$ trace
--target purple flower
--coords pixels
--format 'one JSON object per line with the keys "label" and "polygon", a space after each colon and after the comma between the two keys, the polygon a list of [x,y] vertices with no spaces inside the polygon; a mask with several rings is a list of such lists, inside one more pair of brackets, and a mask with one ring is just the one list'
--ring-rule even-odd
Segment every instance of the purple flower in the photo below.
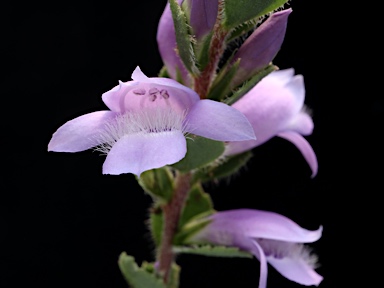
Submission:
{"label": "purple flower", "polygon": [[[157,41],[160,55],[166,67],[169,74],[173,79],[177,79],[181,78],[183,84],[187,86],[191,86],[191,79],[186,68],[185,67],[177,52],[177,45],[174,24],[171,11],[169,2],[168,2],[162,15],[159,21],[157,33]],[[178,0],[179,5],[183,0]]]}
{"label": "purple flower", "polygon": [[282,11],[276,12],[269,16],[267,20],[260,25],[247,39],[241,46],[240,48],[233,58],[232,63],[241,58],[240,64],[234,79],[232,81],[232,85],[236,86],[240,84],[268,65],[274,58],[280,49],[285,36],[288,18],[293,9],[287,9]]}
{"label": "purple flower", "polygon": [[[167,3],[159,22],[157,33],[157,41],[160,54],[170,76],[174,79],[178,79],[181,77],[183,85],[191,86],[191,80],[187,70],[178,55],[174,24],[169,2]],[[189,20],[192,34],[199,40],[211,32],[215,23],[218,12],[218,0],[177,0],[178,4],[185,4],[188,13],[189,11]]]}
{"label": "purple flower", "polygon": [[132,173],[139,176],[144,171],[175,163],[182,159],[186,153],[186,143],[185,134],[190,133],[215,140],[222,141],[238,141],[255,139],[253,129],[245,116],[235,109],[225,104],[209,100],[200,100],[197,93],[172,79],[164,78],[147,78],[137,66],[132,75],[133,81],[122,83],[102,95],[103,101],[110,110],[90,113],[76,118],[66,123],[55,132],[48,146],[48,151],[65,152],[79,152],[93,147],[108,155],[103,165],[103,174],[110,174]]}
{"label": "purple flower", "polygon": [[281,215],[271,212],[247,209],[240,209],[218,212],[210,216],[211,222],[191,239],[194,243],[209,243],[217,245],[233,246],[252,253],[260,262],[260,273],[259,288],[265,288],[267,280],[267,263],[271,264],[278,272],[288,279],[303,285],[319,285],[323,278],[315,272],[316,256],[312,255],[309,249],[302,243],[310,243],[316,241],[321,237],[322,227],[315,231],[311,231],[304,229],[291,220]]}
{"label": "purple flower", "polygon": [[316,156],[311,146],[302,135],[311,135],[314,124],[304,105],[305,91],[303,76],[299,75],[294,76],[294,69],[287,69],[273,72],[264,78],[253,88],[239,100],[232,105],[246,116],[250,122],[257,136],[257,140],[252,140],[240,142],[232,142],[227,145],[226,155],[234,155],[251,149],[262,144],[275,136],[283,138],[293,143],[300,151],[308,163],[312,171],[312,178],[317,174],[318,165]]}
{"label": "purple flower", "polygon": [[196,36],[197,39],[200,39],[210,33],[213,29],[218,13],[218,9],[219,5],[218,0],[186,0],[186,4],[190,10],[190,24],[192,29],[192,33]]}

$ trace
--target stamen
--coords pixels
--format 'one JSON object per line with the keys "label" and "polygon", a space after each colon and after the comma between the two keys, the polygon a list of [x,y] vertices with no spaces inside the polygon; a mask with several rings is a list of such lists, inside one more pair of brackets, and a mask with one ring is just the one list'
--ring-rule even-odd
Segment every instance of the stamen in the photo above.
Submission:
{"label": "stamen", "polygon": [[139,88],[138,89],[134,89],[132,92],[137,95],[145,95],[146,91],[145,89]]}
{"label": "stamen", "polygon": [[156,94],[151,94],[153,95],[149,95],[149,99],[152,103],[153,102],[155,101],[157,97]]}
{"label": "stamen", "polygon": [[149,94],[152,95],[157,93],[160,91],[156,88],[152,88],[149,90]]}
{"label": "stamen", "polygon": [[162,90],[161,89],[160,94],[164,99],[168,99],[170,97],[167,90]]}

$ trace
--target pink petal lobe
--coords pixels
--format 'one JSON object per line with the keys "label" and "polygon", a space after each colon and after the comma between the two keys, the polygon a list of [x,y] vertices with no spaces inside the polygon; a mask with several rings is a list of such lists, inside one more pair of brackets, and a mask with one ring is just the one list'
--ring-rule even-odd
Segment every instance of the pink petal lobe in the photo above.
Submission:
{"label": "pink petal lobe", "polygon": [[285,277],[290,280],[298,283],[304,285],[309,286],[314,285],[318,286],[323,279],[323,277],[316,272],[304,259],[298,258],[294,258],[286,257],[279,259],[272,257],[267,257],[267,261],[280,273]]}
{"label": "pink petal lobe", "polygon": [[103,174],[109,174],[116,175],[124,173],[132,173],[138,176],[143,172],[147,170],[163,167],[163,166],[176,163],[184,157],[186,153],[186,139],[181,131],[166,131],[168,132],[152,133],[139,133],[127,135],[117,141],[109,152],[103,166]]}
{"label": "pink petal lobe", "polygon": [[226,151],[226,155],[234,155],[249,150],[262,144],[281,133],[292,131],[305,135],[311,134],[313,129],[313,121],[306,111],[304,106],[305,90],[303,77],[299,75],[294,76],[294,69],[287,69],[273,72],[264,78],[244,96],[231,106],[243,113],[247,118],[251,124],[258,139],[252,141],[232,142],[228,143]]}
{"label": "pink petal lobe", "polygon": [[102,94],[102,99],[105,104],[110,110],[115,112],[118,113],[124,113],[124,107],[121,106],[121,103],[124,98],[125,95],[136,86],[139,84],[134,82],[135,81],[131,81],[125,82],[119,81],[119,85],[116,86],[110,90]]}
{"label": "pink petal lobe", "polygon": [[301,227],[293,221],[282,215],[272,212],[259,210],[245,209],[237,209],[235,210],[231,210],[218,212],[209,217],[213,220],[206,230],[213,234],[217,231],[228,231],[228,233],[234,233],[244,235],[243,237],[261,238],[300,243],[308,243],[316,241],[321,238],[322,230],[322,226],[318,230],[312,231],[308,230]]}
{"label": "pink petal lobe", "polygon": [[312,119],[311,116],[304,110],[297,114],[287,125],[287,130],[292,130],[302,135],[308,135],[312,134],[314,128],[314,124]]}
{"label": "pink petal lobe", "polygon": [[291,80],[294,75],[295,72],[293,68],[287,68],[289,69],[284,69],[275,71],[264,78],[263,79],[264,82],[268,81],[271,85],[273,83],[280,86],[284,86],[286,84]]}
{"label": "pink petal lobe", "polygon": [[311,178],[315,177],[318,171],[318,164],[316,155],[308,141],[299,134],[295,132],[282,132],[277,135],[277,136],[287,140],[294,144],[299,150],[307,162],[311,169],[312,173]]}
{"label": "pink petal lobe", "polygon": [[113,121],[117,114],[110,111],[99,111],[83,115],[67,122],[58,129],[53,135],[48,145],[48,151],[63,152],[77,152],[89,149],[102,143],[99,135],[103,132],[105,124],[111,121]]}
{"label": "pink petal lobe", "polygon": [[305,92],[304,79],[302,75],[296,75],[292,77],[292,79],[285,85],[286,89],[290,91],[292,96],[295,109],[294,112],[299,112],[302,108],[304,104],[305,94]]}
{"label": "pink petal lobe", "polygon": [[137,81],[148,81],[149,79],[142,71],[138,65],[133,72],[131,76],[132,80]]}
{"label": "pink petal lobe", "polygon": [[186,123],[187,125],[186,130],[191,133],[211,139],[221,141],[242,141],[256,138],[252,126],[244,115],[235,109],[223,103],[205,99],[196,103],[189,112],[187,116]]}
{"label": "pink petal lobe", "polygon": [[258,288],[266,288],[267,286],[267,281],[268,267],[266,258],[264,252],[260,246],[257,242],[252,240],[253,247],[250,247],[250,252],[259,260],[260,264],[260,271],[259,284]]}

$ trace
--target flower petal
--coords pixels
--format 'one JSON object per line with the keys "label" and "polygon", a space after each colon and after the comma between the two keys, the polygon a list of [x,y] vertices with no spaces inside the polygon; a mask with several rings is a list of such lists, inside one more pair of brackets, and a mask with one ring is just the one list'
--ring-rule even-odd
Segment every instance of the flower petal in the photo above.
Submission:
{"label": "flower petal", "polygon": [[316,155],[311,146],[307,141],[305,138],[304,138],[299,134],[295,132],[283,132],[276,135],[289,141],[295,145],[299,150],[300,151],[310,167],[312,171],[312,173],[311,178],[315,177],[318,171],[318,164]]}
{"label": "flower petal", "polygon": [[[267,286],[267,277],[268,271],[267,258],[261,246],[253,239],[246,237],[236,237],[234,238],[235,242],[228,246],[232,246],[240,248],[242,250],[247,251],[251,253],[259,260],[260,264],[260,271],[259,284],[258,288],[266,288]],[[223,243],[216,243],[219,245],[223,245]]]}
{"label": "flower petal", "polygon": [[301,258],[297,258],[285,257],[278,259],[274,257],[267,257],[267,261],[280,273],[285,277],[290,280],[296,282],[300,284],[309,286],[314,285],[318,286],[323,279],[323,277],[316,272],[305,260]]}
{"label": "flower petal", "polygon": [[266,258],[264,252],[260,246],[257,242],[252,240],[253,247],[250,247],[249,251],[259,260],[260,264],[260,271],[259,284],[258,288],[266,288],[267,286],[267,281],[268,267]]}
{"label": "flower petal", "polygon": [[166,165],[175,163],[182,159],[186,153],[186,139],[181,131],[166,131],[168,132],[152,133],[139,133],[126,135],[117,141],[109,152],[103,166],[103,174],[111,174],[116,175],[124,173],[132,173],[138,176],[144,171],[162,167]]}
{"label": "flower petal", "polygon": [[[168,2],[160,19],[157,32],[157,41],[160,55],[166,67],[169,74],[173,79],[178,79],[180,75],[183,81],[186,86],[190,86],[191,80],[188,75],[188,72],[182,62],[177,53],[177,46],[175,32],[174,24],[170,8],[170,4]],[[178,0],[179,5],[183,0]]]}
{"label": "flower petal", "polygon": [[247,209],[237,209],[235,210],[231,210],[218,212],[209,217],[214,220],[206,228],[211,234],[220,231],[227,231],[228,234],[232,234],[243,235],[243,237],[261,238],[300,243],[308,243],[316,241],[321,237],[322,231],[322,226],[318,230],[312,231],[308,230],[301,227],[293,221],[282,215],[275,213],[266,211]]}
{"label": "flower petal", "polygon": [[122,106],[122,105],[123,96],[125,95],[136,86],[139,84],[136,82],[131,81],[125,82],[119,81],[119,85],[116,86],[110,90],[102,94],[102,99],[106,106],[112,111],[118,113],[124,113],[124,106]]}
{"label": "flower petal", "polygon": [[134,71],[131,76],[134,81],[136,81],[144,83],[157,84],[170,87],[179,89],[191,95],[190,97],[192,98],[194,102],[195,102],[201,99],[200,98],[198,94],[193,90],[185,86],[174,80],[169,78],[159,77],[148,77],[143,73],[139,67],[136,67]]}
{"label": "flower petal", "polygon": [[191,133],[211,139],[221,141],[242,141],[256,138],[252,127],[246,117],[241,113],[235,109],[223,103],[205,99],[196,103],[189,112],[186,119],[186,131]]}
{"label": "flower petal", "polygon": [[311,116],[304,110],[302,111],[298,114],[288,123],[287,128],[288,130],[292,130],[302,135],[308,135],[312,134],[314,128],[314,124],[312,119]]}
{"label": "flower petal", "polygon": [[258,71],[259,71],[270,63],[279,51],[284,39],[286,31],[288,17],[292,10],[293,9],[288,9],[280,11],[274,13],[252,33],[242,45],[233,58],[233,62],[234,62],[241,58],[239,69],[233,81],[233,85],[236,86],[248,79]]}
{"label": "flower petal", "polygon": [[277,70],[270,74],[266,77],[261,80],[265,81],[263,82],[270,81],[271,85],[273,83],[276,85],[283,86],[288,83],[294,75],[294,71],[295,72],[293,68],[289,68],[287,69]]}
{"label": "flower petal", "polygon": [[65,123],[54,133],[48,145],[48,151],[63,152],[77,152],[89,149],[102,143],[100,137],[98,137],[103,131],[106,123],[113,120],[117,114],[111,111],[99,111],[83,115]]}
{"label": "flower petal", "polygon": [[188,0],[186,4],[191,6],[190,23],[192,30],[198,40],[199,39],[208,34],[213,28],[217,18],[219,3],[218,5],[218,0]]}
{"label": "flower petal", "polygon": [[259,142],[261,142],[257,140],[260,138],[256,138],[258,139],[256,140],[238,141],[234,142],[230,142],[226,144],[224,155],[229,156],[235,155],[252,149],[255,147],[259,146]]}
{"label": "flower petal", "polygon": [[132,80],[141,82],[150,81],[149,79],[151,79],[145,75],[142,71],[138,65],[132,73],[131,76]]}
{"label": "flower petal", "polygon": [[170,107],[182,114],[201,99],[199,96],[194,90],[182,85],[173,79],[153,77],[149,78],[141,71],[139,67],[136,68],[132,74],[134,81],[122,82],[120,81],[118,86],[103,94],[102,98],[104,102],[112,111],[123,114],[127,112],[140,112],[146,109],[150,109],[162,107],[168,108]]}
{"label": "flower petal", "polygon": [[273,72],[264,78],[253,88],[239,100],[231,106],[243,113],[250,122],[258,139],[252,141],[234,142],[228,143],[226,155],[232,155],[240,153],[261,145],[273,137],[280,133],[292,130],[305,135],[311,134],[313,129],[313,124],[312,120],[303,107],[305,94],[304,81],[301,75],[294,76],[294,69],[287,69]]}

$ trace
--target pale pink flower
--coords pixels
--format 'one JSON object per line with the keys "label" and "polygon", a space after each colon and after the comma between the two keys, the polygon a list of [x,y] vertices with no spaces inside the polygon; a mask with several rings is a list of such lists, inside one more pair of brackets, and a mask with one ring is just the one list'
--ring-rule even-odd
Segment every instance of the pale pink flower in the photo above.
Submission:
{"label": "pale pink flower", "polygon": [[317,157],[311,146],[308,142],[302,135],[310,135],[313,130],[314,124],[304,104],[305,94],[304,80],[302,75],[294,75],[294,69],[286,69],[273,72],[265,77],[246,94],[231,106],[244,114],[250,122],[258,138],[256,139],[240,142],[230,142],[227,146],[226,155],[234,155],[249,150],[262,144],[275,136],[283,138],[294,144],[302,154],[311,168],[313,177],[317,174],[318,166]]}
{"label": "pale pink flower", "polygon": [[280,274],[290,280],[306,286],[315,285],[319,285],[323,278],[313,269],[316,267],[317,257],[303,244],[317,241],[321,237],[322,231],[322,227],[315,231],[311,231],[303,228],[288,218],[279,214],[265,211],[246,209],[238,209],[218,212],[208,217],[211,222],[190,239],[192,243],[208,243],[227,246],[237,247],[254,255],[260,262],[260,271],[259,288],[265,288],[267,285],[267,273],[268,263],[274,267]]}
{"label": "pale pink flower", "polygon": [[66,123],[55,132],[48,146],[48,151],[65,152],[76,152],[86,150],[93,147],[108,155],[103,165],[103,174],[109,174],[133,173],[139,176],[144,171],[175,163],[184,158],[186,151],[186,141],[185,134],[191,133],[218,141],[238,141],[256,139],[253,130],[245,116],[235,109],[223,103],[210,100],[201,100],[196,92],[172,79],[164,78],[147,78],[137,66],[132,75],[133,81],[123,82],[111,90],[102,95],[103,101],[110,110],[94,112],[76,118]]}

